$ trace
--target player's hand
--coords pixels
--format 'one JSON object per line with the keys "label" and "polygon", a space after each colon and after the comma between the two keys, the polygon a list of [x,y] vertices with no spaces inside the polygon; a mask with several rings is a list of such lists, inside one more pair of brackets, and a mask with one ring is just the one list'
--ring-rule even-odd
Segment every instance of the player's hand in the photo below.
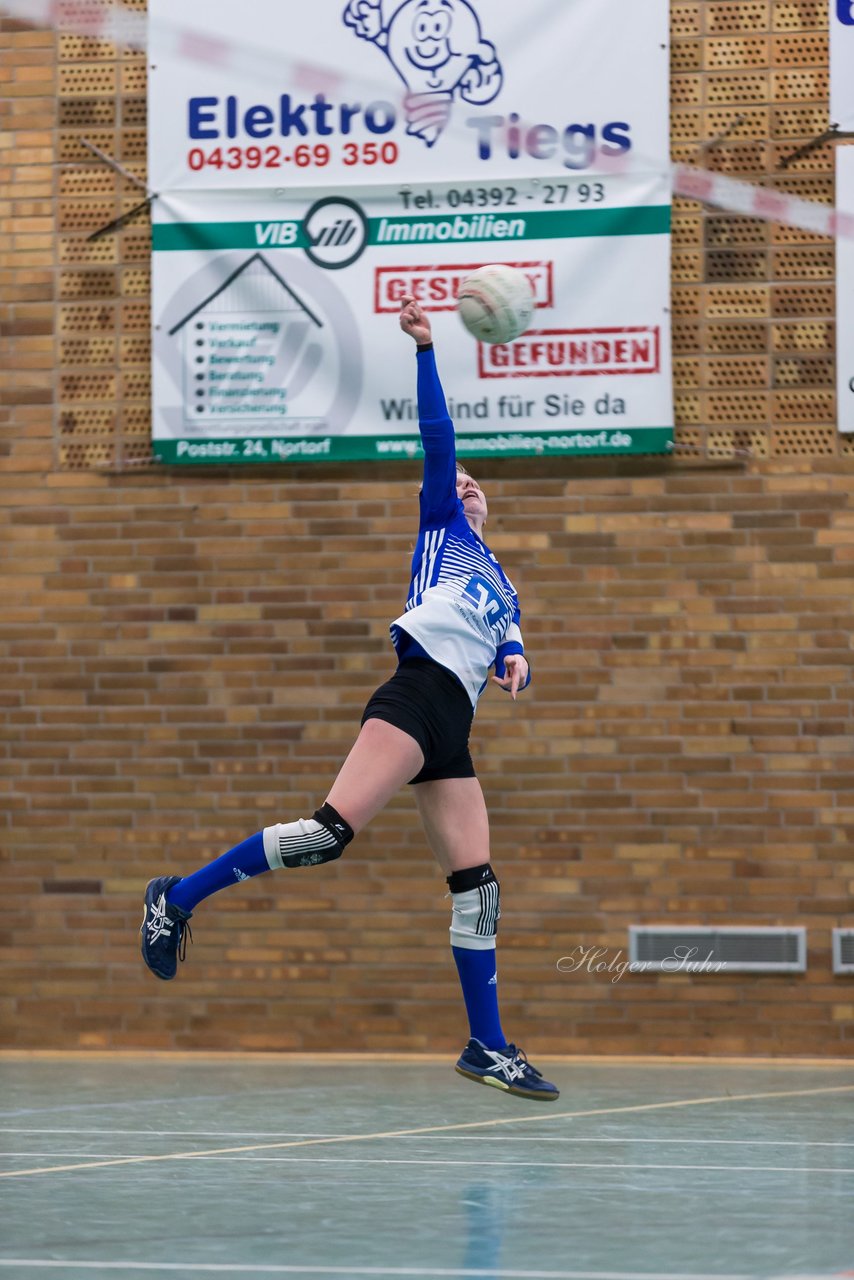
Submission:
{"label": "player's hand", "polygon": [[402,299],[399,321],[401,329],[410,336],[420,345],[432,342],[431,321],[413,297],[407,296]]}
{"label": "player's hand", "polygon": [[496,676],[491,677],[493,681],[506,691],[509,691],[514,701],[520,688],[527,681],[529,666],[523,655],[519,654],[510,654],[505,661],[505,676],[500,678]]}

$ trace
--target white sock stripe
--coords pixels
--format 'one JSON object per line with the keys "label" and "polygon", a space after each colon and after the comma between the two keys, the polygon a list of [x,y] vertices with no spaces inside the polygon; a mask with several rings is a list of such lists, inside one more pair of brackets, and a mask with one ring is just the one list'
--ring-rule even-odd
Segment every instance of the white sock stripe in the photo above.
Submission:
{"label": "white sock stripe", "polygon": [[499,895],[499,884],[494,880],[477,888],[480,897],[481,909],[476,928],[476,933],[481,936],[493,936],[497,930]]}
{"label": "white sock stripe", "polygon": [[337,846],[338,842],[332,834],[324,830],[324,832],[309,835],[291,836],[279,835],[278,840],[279,849],[283,856],[286,853],[309,851],[316,848],[323,849]]}
{"label": "white sock stripe", "polygon": [[480,909],[475,929],[475,932],[480,936],[484,936],[485,931],[484,926],[486,915],[486,899],[485,890],[486,886],[478,886],[477,889],[480,905]]}
{"label": "white sock stripe", "polygon": [[497,925],[498,897],[498,885],[495,883],[490,883],[488,887],[488,898],[489,912],[486,922],[486,926],[490,934],[495,934]]}
{"label": "white sock stripe", "polygon": [[[336,842],[336,836],[321,824],[317,824],[319,830],[315,831],[282,834],[280,829],[279,839],[299,843],[310,842]],[[300,826],[303,824],[287,824],[287,826]]]}

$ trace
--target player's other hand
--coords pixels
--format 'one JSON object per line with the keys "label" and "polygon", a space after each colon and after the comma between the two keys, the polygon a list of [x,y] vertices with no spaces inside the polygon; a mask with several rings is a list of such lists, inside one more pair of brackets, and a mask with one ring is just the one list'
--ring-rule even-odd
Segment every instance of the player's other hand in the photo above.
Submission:
{"label": "player's other hand", "polygon": [[410,296],[405,296],[402,300],[399,321],[401,329],[415,340],[417,344],[421,345],[432,342],[432,334],[430,320],[419,304]]}
{"label": "player's other hand", "polygon": [[524,685],[527,679],[529,669],[527,661],[522,654],[511,654],[505,660],[505,675],[501,677],[493,676],[492,680],[504,690],[509,692],[514,701],[520,688]]}

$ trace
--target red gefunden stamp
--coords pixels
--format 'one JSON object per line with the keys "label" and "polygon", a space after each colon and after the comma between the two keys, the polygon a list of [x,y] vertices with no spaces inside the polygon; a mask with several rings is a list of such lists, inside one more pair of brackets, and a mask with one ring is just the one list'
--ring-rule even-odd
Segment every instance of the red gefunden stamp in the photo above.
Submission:
{"label": "red gefunden stamp", "polygon": [[[379,267],[375,268],[374,309],[376,313],[398,313],[404,296],[413,296],[427,312],[451,311],[455,309],[459,288],[472,271],[488,263],[483,263]],[[552,307],[554,303],[553,274],[553,262],[548,261],[506,263],[524,272],[534,290],[535,306],[539,308]]]}
{"label": "red gefunden stamp", "polygon": [[530,330],[510,344],[478,344],[478,373],[481,378],[498,378],[625,375],[655,374],[660,373],[661,339],[659,326],[632,326],[615,328]]}

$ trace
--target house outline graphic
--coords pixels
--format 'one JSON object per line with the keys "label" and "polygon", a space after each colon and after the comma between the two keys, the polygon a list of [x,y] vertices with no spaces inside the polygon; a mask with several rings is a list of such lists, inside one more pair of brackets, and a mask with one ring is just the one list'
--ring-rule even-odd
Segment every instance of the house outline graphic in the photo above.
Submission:
{"label": "house outline graphic", "polygon": [[225,281],[202,301],[168,331],[170,337],[174,336],[188,323],[222,294],[252,265],[257,262],[263,266],[316,327],[323,328],[323,322],[294,291],[260,252],[255,252],[227,277]]}

